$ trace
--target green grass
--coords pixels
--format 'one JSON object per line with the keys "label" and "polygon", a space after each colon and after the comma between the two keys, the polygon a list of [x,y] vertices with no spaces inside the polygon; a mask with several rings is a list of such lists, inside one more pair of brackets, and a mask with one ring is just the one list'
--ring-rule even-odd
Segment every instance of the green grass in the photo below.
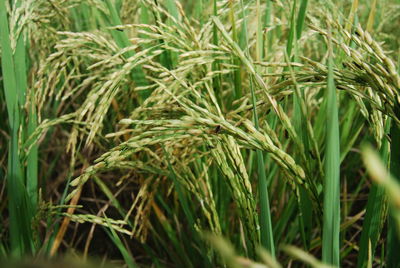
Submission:
{"label": "green grass", "polygon": [[12,50],[8,18],[6,11],[6,2],[1,0],[0,5],[0,36],[2,52],[1,57],[1,64],[4,83],[3,84],[4,93],[7,109],[9,128],[8,156],[7,181],[7,191],[10,233],[10,254],[15,257],[19,258],[24,255],[34,252],[34,242],[30,222],[34,216],[37,199],[37,183],[35,169],[37,164],[35,156],[35,150],[33,150],[29,156],[28,163],[28,176],[25,183],[24,169],[21,163],[21,153],[19,146],[21,139],[20,129],[25,130],[24,118],[21,113],[21,108],[25,101],[26,87],[25,47],[22,40],[22,36],[16,40],[16,45],[15,52]]}
{"label": "green grass", "polygon": [[[395,0],[363,2],[349,1],[179,0],[10,1],[0,0],[0,112],[2,116],[0,136],[0,173],[4,179],[0,181],[0,258],[18,259],[29,256],[35,259],[72,255],[83,260],[97,258],[118,267],[307,267],[396,267],[398,260],[398,202],[399,154],[398,147],[400,94],[398,23],[400,9]],[[380,154],[378,158],[363,144],[369,144]]]}
{"label": "green grass", "polygon": [[[397,223],[393,212],[394,208],[390,208],[389,218],[388,223],[388,235],[389,233],[388,240],[386,249],[388,256],[388,264],[387,262],[388,267],[396,267],[400,260],[396,253],[397,249],[400,245],[400,241],[398,235],[398,231],[396,227]],[[400,135],[400,130],[397,124],[392,124],[390,132],[392,140],[390,154],[390,171],[396,179],[400,177],[400,166],[398,160],[400,156],[400,152],[398,149],[399,145],[398,139]]]}
{"label": "green grass", "polygon": [[[360,241],[360,248],[359,255],[357,261],[357,267],[365,267],[369,259],[369,255],[373,256],[376,246],[379,242],[379,238],[381,234],[382,227],[386,217],[386,199],[383,187],[377,185],[373,185],[370,191],[366,208],[365,220],[364,221]],[[381,149],[381,156],[383,159],[385,166],[388,166],[389,162],[389,143],[388,139],[384,139]],[[390,121],[388,120],[385,127],[386,133],[390,128]],[[371,246],[368,244],[371,243]]]}
{"label": "green grass", "polygon": [[[326,95],[327,101],[326,118],[327,128],[325,166],[324,193],[323,218],[322,259],[325,262],[336,266],[340,266],[340,246],[339,242],[340,228],[340,145],[337,100],[334,80],[333,67],[333,61],[332,41],[328,40],[328,54],[329,52],[328,60],[327,91]],[[330,33],[328,33],[328,38],[330,38]]]}

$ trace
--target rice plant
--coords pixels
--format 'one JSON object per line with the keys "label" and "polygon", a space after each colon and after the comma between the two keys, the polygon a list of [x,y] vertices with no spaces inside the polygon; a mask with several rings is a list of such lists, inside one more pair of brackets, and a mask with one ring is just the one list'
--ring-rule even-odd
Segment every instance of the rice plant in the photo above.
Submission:
{"label": "rice plant", "polygon": [[394,0],[373,1],[248,0],[0,0],[0,112],[2,116],[0,137],[1,215],[0,259],[11,263],[26,258],[30,260],[50,260],[49,265],[66,256],[88,266],[94,258],[111,267],[398,267],[399,223],[398,205],[400,101],[400,56],[399,29],[400,5]]}

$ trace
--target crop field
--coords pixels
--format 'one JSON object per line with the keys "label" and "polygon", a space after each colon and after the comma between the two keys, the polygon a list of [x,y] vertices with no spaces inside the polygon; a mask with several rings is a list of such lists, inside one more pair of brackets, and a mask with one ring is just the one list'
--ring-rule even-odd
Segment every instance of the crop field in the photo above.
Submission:
{"label": "crop field", "polygon": [[24,267],[22,263],[36,263],[37,267],[194,267],[272,268],[289,267],[400,267],[400,1],[394,0],[0,0],[0,267]]}

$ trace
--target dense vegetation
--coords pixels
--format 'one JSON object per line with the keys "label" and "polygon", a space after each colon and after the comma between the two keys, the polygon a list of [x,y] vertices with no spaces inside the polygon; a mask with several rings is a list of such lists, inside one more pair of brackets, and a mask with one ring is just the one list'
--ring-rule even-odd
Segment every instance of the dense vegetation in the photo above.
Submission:
{"label": "dense vegetation", "polygon": [[65,254],[83,262],[89,258],[97,258],[118,266],[135,267],[315,267],[399,267],[400,189],[397,179],[400,179],[400,4],[394,0],[319,0],[9,0],[0,0],[0,114],[0,146],[1,208],[0,259],[46,259]]}

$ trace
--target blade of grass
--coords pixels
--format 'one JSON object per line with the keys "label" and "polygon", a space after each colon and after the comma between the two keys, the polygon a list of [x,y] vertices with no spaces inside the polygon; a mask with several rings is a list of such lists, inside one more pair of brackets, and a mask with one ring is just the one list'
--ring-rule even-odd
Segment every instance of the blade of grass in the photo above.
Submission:
{"label": "blade of grass", "polygon": [[[300,137],[304,146],[304,152],[308,152],[306,154],[307,160],[305,164],[310,171],[312,169],[310,165],[313,161],[309,152],[311,151],[310,146],[308,131],[312,131],[312,127],[307,127],[307,107],[304,101],[304,97],[299,85],[296,83],[294,72],[290,66],[285,68],[285,70],[289,69],[296,88],[295,93],[293,96],[293,108],[295,112],[293,118],[295,130],[301,134]],[[296,11],[297,3],[298,2],[294,1],[292,7],[291,23],[285,56],[287,63],[289,63],[289,58],[292,52],[292,47],[294,42],[294,54],[291,60],[297,61],[299,53],[298,41],[301,37],[307,9],[308,0],[302,0],[300,6],[296,21],[294,16]],[[300,212],[299,219],[301,236],[303,241],[304,247],[308,249],[310,247],[310,243],[312,227],[312,204],[309,196],[305,188],[302,185],[299,190],[299,194],[298,202]],[[300,161],[301,161],[303,157],[299,155]]]}
{"label": "blade of grass", "polygon": [[351,9],[349,14],[347,22],[345,26],[345,28],[348,32],[352,32],[351,29],[353,26],[354,20],[357,14],[358,7],[359,5],[359,1],[357,0],[353,0],[352,3]]}
{"label": "blade of grass", "polygon": [[[295,196],[291,196],[289,200],[287,202],[279,218],[274,225],[274,230],[273,228],[274,236],[274,237],[278,238],[282,238],[282,240],[283,240],[285,236],[283,235],[285,231],[285,229],[293,218],[293,216],[296,212],[297,199]],[[280,241],[280,240],[276,242],[279,243],[285,243],[285,241]]]}
{"label": "blade of grass", "polygon": [[[378,242],[385,218],[385,196],[384,189],[378,185],[373,184],[369,194],[368,199],[366,210],[366,214],[364,220],[360,241],[360,249],[358,255],[357,263],[357,267],[362,268],[367,266],[369,254],[374,255],[375,249]],[[380,154],[385,166],[388,166],[389,162],[389,143],[387,138],[384,138],[382,145]],[[390,120],[388,120],[386,126],[386,132],[388,132],[390,128]]]}
{"label": "blade of grass", "polygon": [[[174,248],[174,250],[168,251],[167,255],[170,254],[174,257],[181,267],[193,267],[192,261],[187,253],[187,249],[188,250],[179,238],[175,228],[171,225],[168,219],[162,211],[154,201],[152,205],[154,211],[162,228],[161,230],[166,234],[168,239],[163,239],[162,234],[158,230],[155,238],[156,238],[158,242],[164,244],[164,247],[169,248]],[[176,212],[171,209],[171,214]]]}
{"label": "blade of grass", "polygon": [[[27,157],[27,190],[30,201],[31,206],[34,212],[37,208],[38,198],[38,145],[34,144]],[[28,115],[28,120],[27,135],[28,137],[32,135],[36,129],[37,125],[37,117],[33,103],[31,103],[30,111]]]}
{"label": "blade of grass", "polygon": [[177,8],[176,4],[174,0],[166,0],[166,3],[167,9],[170,15],[176,19],[178,19],[179,13],[178,9]]}
{"label": "blade of grass", "polygon": [[[8,161],[8,165],[7,184],[9,212],[10,218],[9,222],[11,249],[11,255],[15,257],[20,257],[26,253],[33,251],[33,244],[30,221],[32,215],[28,206],[27,196],[22,168],[20,161],[19,145],[20,112],[19,105],[20,93],[16,79],[21,77],[21,74],[16,75],[19,71],[16,68],[12,52],[6,4],[5,0],[0,0],[0,39],[2,50],[1,59],[1,63],[4,82],[4,93],[6,101],[10,130],[10,137]],[[21,62],[20,55],[16,61]]]}
{"label": "blade of grass", "polygon": [[290,59],[293,56],[291,55],[293,46],[293,42],[295,38],[295,32],[296,28],[295,24],[295,14],[297,3],[297,1],[296,0],[292,2],[291,12],[290,27],[288,39],[287,41],[286,52]]}
{"label": "blade of grass", "polygon": [[[18,101],[21,112],[26,102],[26,97],[28,85],[27,84],[26,50],[24,42],[23,31],[18,37],[14,58],[16,85],[18,89]],[[31,209],[30,218],[32,217],[36,210],[38,195],[38,178],[37,174],[38,166],[38,147],[35,143],[32,148],[27,157],[26,183],[26,187]],[[31,101],[29,110],[28,111],[28,126],[25,128],[25,120],[21,120],[22,131],[26,129],[26,136],[29,137],[37,127],[36,119],[36,114],[33,101]],[[20,2],[18,0],[16,7],[20,6]],[[32,98],[35,92],[31,92],[31,100]]]}
{"label": "blade of grass", "polygon": [[[56,245],[54,244],[58,243],[57,237],[59,236],[60,230],[61,228],[65,228],[63,226],[63,224],[67,221],[65,217],[60,224],[58,223],[57,222],[52,232],[50,237],[47,242],[45,246],[45,251],[48,256],[51,256],[51,253],[53,250],[55,255],[55,251],[53,249]],[[59,201],[59,205],[62,206],[66,204],[66,198],[68,194],[69,190],[69,186],[72,178],[73,176],[73,170],[75,163],[74,165],[75,159],[70,162],[68,173],[66,177],[66,185],[63,190],[63,192]],[[82,146],[83,141],[81,140],[78,145],[77,147],[77,151],[79,151]],[[59,208],[57,212],[61,215],[61,208]],[[63,217],[57,216],[57,219],[61,219]],[[80,195],[80,191],[78,191],[76,195]],[[69,211],[71,215],[73,211]],[[48,222],[49,226],[52,222]],[[71,204],[73,204],[71,199]],[[56,164],[58,163],[54,163],[52,164]]]}
{"label": "blade of grass", "polygon": [[[387,256],[386,255],[387,268],[396,267],[400,262],[400,257],[397,251],[400,247],[400,239],[398,234],[396,234],[396,222],[395,218],[396,214],[392,207],[389,209],[388,226],[388,230],[386,246]],[[400,128],[397,124],[393,122],[391,126],[390,133],[391,140],[390,149],[390,171],[399,181],[400,179]],[[400,116],[400,107],[397,106],[395,109],[396,116]],[[397,72],[400,73],[400,54],[398,57],[398,68]]]}
{"label": "blade of grass", "polygon": [[[213,87],[217,101],[220,107],[222,107],[222,88],[221,90],[222,79],[221,75],[217,75],[219,76],[213,78]],[[214,23],[213,28],[213,37],[212,44],[217,47],[218,47],[219,43],[218,34],[218,29],[216,25]],[[212,71],[221,71],[220,62],[218,59],[213,61],[212,66]],[[213,0],[213,14],[214,16],[218,16],[217,0]]]}
{"label": "blade of grass", "polygon": [[[149,13],[150,12],[147,7],[143,2],[140,2],[140,17],[139,22],[142,24],[150,24],[150,20]],[[143,44],[143,48],[146,49],[150,47],[150,45],[148,44]],[[139,34],[139,37],[144,38],[145,38],[145,34]]]}
{"label": "blade of grass", "polygon": [[[396,230],[396,223],[395,214],[392,207],[389,211],[388,227],[387,242],[387,267],[397,267],[400,262],[400,255],[398,254],[398,250],[400,247],[400,240]],[[390,152],[391,150],[390,161],[390,171],[396,179],[400,178],[400,130],[399,126],[395,123],[393,123],[390,131],[391,141]],[[397,108],[397,115],[399,115],[399,108]]]}
{"label": "blade of grass", "polygon": [[271,32],[268,31],[270,26],[271,26],[272,8],[272,1],[265,1],[266,3],[265,2],[266,7],[263,19],[264,23],[263,27],[266,31],[265,35],[265,39],[263,37],[263,42],[262,49],[263,47],[262,58],[264,59],[268,57],[268,53],[272,52],[271,51],[272,43],[273,40]]}
{"label": "blade of grass", "polygon": [[370,8],[370,12],[368,18],[366,29],[368,32],[372,32],[375,20],[376,8],[377,4],[377,0],[372,0],[372,3]]}
{"label": "blade of grass", "polygon": [[[29,233],[31,232],[31,222],[36,213],[38,198],[38,146],[36,143],[32,148],[27,157],[26,178],[25,184],[26,188],[27,208],[25,216],[27,218],[26,222],[27,224],[26,228]],[[19,110],[23,111],[26,100],[27,89],[28,87],[27,80],[26,51],[23,32],[18,37],[14,56],[16,85],[19,90],[18,93],[18,103],[20,107]],[[36,116],[33,100],[30,103],[30,109],[28,111],[28,126],[25,126],[27,120],[21,119],[20,123],[21,130],[26,132],[25,136],[29,137],[37,127]],[[31,241],[27,241],[31,244],[31,250],[34,251],[35,249],[33,238],[30,233],[29,235]],[[20,7],[21,2],[17,0],[16,8]],[[22,136],[21,138],[23,143],[24,136]],[[33,97],[34,93],[32,90],[31,94]],[[38,241],[38,236],[34,238]]]}
{"label": "blade of grass", "polygon": [[331,37],[329,33],[328,48],[329,52],[328,63],[327,100],[327,110],[326,119],[327,129],[326,142],[325,165],[324,195],[323,212],[323,230],[322,253],[322,260],[326,263],[339,266],[340,260],[339,234],[340,232],[340,147],[338,115],[338,111],[335,84],[333,74],[333,54]]}
{"label": "blade of grass", "polygon": [[[108,225],[108,229],[104,227],[104,229],[107,234],[114,244],[115,245],[116,245],[124,259],[126,265],[130,268],[134,268],[138,267],[135,262],[134,259],[129,252],[121,240],[116,232],[112,227],[110,223],[107,221]],[[104,214],[105,219],[107,220],[107,218]]]}
{"label": "blade of grass", "polygon": [[[166,5],[168,13],[177,21],[179,20],[179,11],[177,6],[175,2],[175,0],[166,0]],[[169,62],[168,63],[169,69],[172,69],[176,67],[178,63],[178,55],[175,51],[169,50],[165,50],[168,54],[168,58]],[[180,25],[176,23],[172,20],[168,18],[167,23],[170,26],[174,26],[180,29]],[[168,41],[164,40],[165,44],[166,43]]]}
{"label": "blade of grass", "polygon": [[189,222],[190,228],[193,233],[193,236],[195,233],[195,229],[194,231],[195,226],[195,222],[194,217],[192,213],[192,210],[190,209],[188,201],[180,183],[178,180],[176,175],[172,167],[169,154],[165,149],[163,146],[164,155],[165,154],[168,165],[168,168],[170,172],[170,177],[171,177],[175,187],[179,199],[182,206],[182,208]]}
{"label": "blade of grass", "polygon": [[204,22],[203,21],[203,8],[204,10],[203,4],[204,6],[203,1],[205,0],[198,0],[196,4],[194,4],[194,16],[198,21],[200,25],[200,27],[202,27]]}
{"label": "blade of grass", "polygon": [[[259,196],[260,214],[260,225],[261,245],[268,250],[271,255],[275,258],[275,251],[274,240],[273,236],[271,215],[268,192],[268,188],[267,179],[265,171],[264,160],[263,154],[261,150],[257,150],[256,153],[258,173]],[[253,85],[252,79],[250,77],[250,86],[251,96],[253,115],[253,119],[256,129],[259,129],[259,122],[256,106],[257,102],[255,92]],[[242,12],[243,20],[243,24],[245,31],[245,37],[246,43],[245,52],[248,57],[250,57],[249,48],[247,28],[247,21],[245,15],[243,0],[240,1]],[[262,45],[259,38],[256,50],[259,51],[260,50],[259,46]],[[258,53],[259,58],[262,55]]]}
{"label": "blade of grass", "polygon": [[[233,74],[234,78],[234,84],[235,92],[234,90],[235,95],[234,99],[239,99],[242,95],[242,90],[241,86],[242,82],[241,76],[242,78],[242,70],[240,58],[233,56],[233,64],[239,67],[235,70]],[[230,13],[229,11],[230,22],[232,26],[232,40],[238,43],[238,38],[236,26],[235,14],[234,1],[229,1]]]}
{"label": "blade of grass", "polygon": [[17,89],[16,80],[14,74],[15,67],[14,66],[13,55],[12,53],[10,36],[8,24],[8,17],[6,5],[4,0],[0,0],[0,33],[2,53],[1,57],[3,82],[4,86],[4,93],[6,101],[8,115],[10,123],[14,122],[14,118],[16,115],[14,110],[17,105],[18,101]]}
{"label": "blade of grass", "polygon": [[[126,214],[126,210],[125,212],[121,205],[117,198],[116,198],[108,187],[99,177],[95,176],[93,178],[94,181],[98,186],[101,190],[107,197],[110,201],[113,206],[117,209],[120,215],[124,217]],[[130,226],[131,224],[127,219],[124,219]]]}
{"label": "blade of grass", "polygon": [[304,25],[308,3],[308,0],[302,0],[300,6],[297,18],[296,28],[297,38],[298,40],[301,37]]}
{"label": "blade of grass", "polygon": [[[109,19],[104,19],[104,21],[108,22],[109,26],[115,26],[122,25],[122,22],[116,8],[110,0],[106,0],[105,3],[109,11],[110,15]],[[120,48],[125,48],[131,45],[131,43],[127,35],[124,31],[111,30],[111,34],[116,42]],[[139,66],[132,70],[131,74],[132,78],[139,87],[149,85],[145,77],[145,74],[142,68]],[[140,92],[142,101],[146,99],[150,94],[150,92],[141,90]],[[125,53],[128,58],[134,55],[135,52],[129,51]]]}
{"label": "blade of grass", "polygon": [[[298,161],[305,159],[305,165],[310,172],[314,168],[310,166],[314,161],[314,160],[309,152],[311,152],[309,137],[314,135],[312,128],[307,120],[307,107],[304,99],[304,95],[296,81],[293,68],[289,66],[290,73],[294,82],[295,92],[293,96],[293,109],[295,112],[293,118],[293,123],[297,133],[300,133],[300,137],[303,145],[305,154],[300,153]],[[299,219],[302,239],[305,248],[309,248],[310,244],[312,225],[312,203],[309,194],[304,186],[300,186],[298,200],[300,212]],[[297,41],[295,41],[295,47],[294,58],[296,59],[298,54]],[[307,186],[315,191],[314,196],[318,195],[314,185],[315,184]],[[289,59],[287,54],[285,54],[287,63],[289,63]]]}
{"label": "blade of grass", "polygon": [[[400,185],[399,180],[390,173],[382,162],[379,156],[370,146],[365,146],[362,151],[362,156],[364,164],[371,178],[384,189],[390,203],[391,207],[391,214],[393,222],[393,233],[399,237],[400,233]],[[398,263],[391,263],[389,258],[387,264],[386,262],[386,267],[398,267]]]}

